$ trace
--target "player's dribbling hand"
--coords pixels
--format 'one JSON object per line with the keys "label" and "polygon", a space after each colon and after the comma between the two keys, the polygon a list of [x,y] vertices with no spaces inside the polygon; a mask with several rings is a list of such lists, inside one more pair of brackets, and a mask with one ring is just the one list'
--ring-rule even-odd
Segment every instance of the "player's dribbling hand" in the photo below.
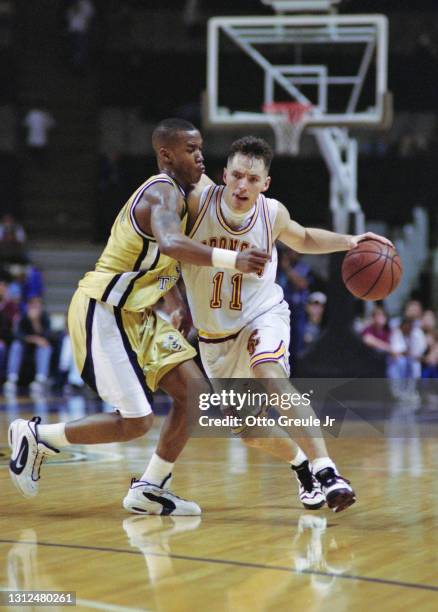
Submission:
{"label": "player's dribbling hand", "polygon": [[357,247],[360,242],[366,240],[375,240],[393,248],[395,248],[393,243],[388,239],[382,236],[376,234],[372,232],[368,232],[355,236],[351,236],[350,245],[350,249]]}
{"label": "player's dribbling hand", "polygon": [[262,271],[266,263],[270,258],[268,253],[259,249],[254,248],[250,248],[241,252],[237,255],[236,268],[240,271],[245,273],[258,272]]}

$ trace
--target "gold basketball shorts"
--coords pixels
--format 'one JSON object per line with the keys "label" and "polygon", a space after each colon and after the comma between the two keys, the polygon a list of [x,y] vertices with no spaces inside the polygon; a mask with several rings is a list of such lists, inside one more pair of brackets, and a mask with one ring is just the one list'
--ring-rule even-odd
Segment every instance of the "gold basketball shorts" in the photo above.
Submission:
{"label": "gold basketball shorts", "polygon": [[162,377],[177,365],[194,357],[196,352],[180,333],[151,309],[135,312],[119,309],[89,297],[79,288],[72,298],[68,315],[68,325],[75,362],[84,381],[96,391],[102,399],[112,405],[126,418],[144,417],[152,411],[148,396],[148,388],[152,391],[156,390]]}

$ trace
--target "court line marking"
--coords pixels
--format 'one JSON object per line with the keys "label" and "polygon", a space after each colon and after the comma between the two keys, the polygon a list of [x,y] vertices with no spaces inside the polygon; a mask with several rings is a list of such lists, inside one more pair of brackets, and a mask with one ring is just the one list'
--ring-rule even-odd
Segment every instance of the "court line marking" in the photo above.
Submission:
{"label": "court line marking", "polygon": [[[421,584],[374,577],[370,577],[350,574],[342,574],[334,572],[327,572],[312,570],[297,570],[290,567],[278,565],[270,565],[233,560],[209,558],[175,554],[171,553],[167,554],[152,552],[148,552],[147,555],[188,561],[257,569],[287,572],[297,575],[310,575],[348,580],[353,580],[390,586],[397,586],[403,588],[408,588],[438,592],[438,586]],[[101,547],[71,544],[66,544],[46,542],[30,542],[5,539],[0,539],[0,544],[22,544],[35,546],[35,544],[45,547],[60,548],[106,552],[144,556],[143,552],[134,550],[106,547]]]}

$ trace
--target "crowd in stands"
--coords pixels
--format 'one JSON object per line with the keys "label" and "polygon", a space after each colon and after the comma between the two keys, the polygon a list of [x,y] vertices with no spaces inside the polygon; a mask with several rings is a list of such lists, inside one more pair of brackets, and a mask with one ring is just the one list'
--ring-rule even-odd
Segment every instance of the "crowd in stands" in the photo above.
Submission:
{"label": "crowd in stands", "polygon": [[51,383],[82,386],[82,382],[74,367],[68,335],[64,332],[52,332],[50,318],[44,308],[44,300],[45,287],[42,273],[30,260],[26,240],[26,234],[22,226],[8,212],[0,221],[0,378],[3,383],[3,391],[6,396],[13,396],[17,393],[18,385],[29,385],[30,395],[41,395],[47,391]]}
{"label": "crowd in stands", "polygon": [[369,319],[362,324],[360,331],[364,342],[373,349],[386,355],[386,373],[391,382],[391,391],[394,399],[419,401],[417,382],[420,378],[425,379],[438,378],[438,333],[436,316],[434,310],[425,310],[423,306],[419,300],[413,299],[406,303],[401,317],[389,318],[383,306],[375,305]]}

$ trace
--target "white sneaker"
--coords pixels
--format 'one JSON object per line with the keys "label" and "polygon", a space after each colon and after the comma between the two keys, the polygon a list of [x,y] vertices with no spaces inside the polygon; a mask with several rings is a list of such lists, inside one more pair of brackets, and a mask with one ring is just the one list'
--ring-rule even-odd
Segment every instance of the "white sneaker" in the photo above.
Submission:
{"label": "white sneaker", "polygon": [[337,513],[347,508],[356,502],[356,498],[355,493],[350,485],[349,481],[338,474],[335,469],[331,467],[327,467],[322,469],[315,473],[315,476],[321,485],[322,491],[326,499],[328,507]]}
{"label": "white sneaker", "polygon": [[297,467],[291,465],[293,472],[294,470],[299,486],[299,498],[305,509],[315,510],[320,508],[325,505],[326,500],[321,488],[321,486],[319,482],[310,471],[309,463],[307,460]]}
{"label": "white sneaker", "polygon": [[8,434],[9,445],[11,449],[11,457],[9,465],[9,471],[12,481],[18,490],[26,497],[34,497],[38,492],[38,481],[40,478],[40,470],[43,460],[48,456],[57,454],[60,451],[51,447],[38,439],[37,426],[41,421],[41,417],[35,417],[30,420],[18,419],[14,420],[9,427]]}
{"label": "white sneaker", "polygon": [[186,500],[177,496],[170,491],[144,481],[132,479],[130,488],[126,496],[123,501],[123,507],[130,512],[138,514],[159,515],[166,516],[170,515],[175,516],[196,516],[201,514],[201,508],[194,502]]}

